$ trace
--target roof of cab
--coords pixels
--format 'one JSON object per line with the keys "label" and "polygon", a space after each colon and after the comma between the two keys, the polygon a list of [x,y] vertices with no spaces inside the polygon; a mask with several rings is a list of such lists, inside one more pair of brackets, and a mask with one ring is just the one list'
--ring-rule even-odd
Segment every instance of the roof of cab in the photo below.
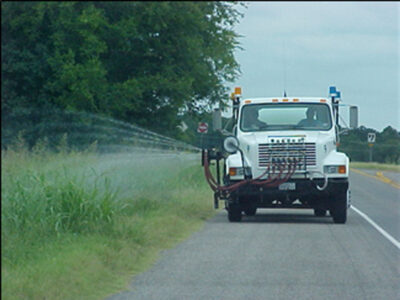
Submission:
{"label": "roof of cab", "polygon": [[249,104],[270,103],[311,103],[329,103],[329,101],[327,98],[319,97],[269,97],[265,98],[246,98],[242,101],[241,102],[242,105]]}

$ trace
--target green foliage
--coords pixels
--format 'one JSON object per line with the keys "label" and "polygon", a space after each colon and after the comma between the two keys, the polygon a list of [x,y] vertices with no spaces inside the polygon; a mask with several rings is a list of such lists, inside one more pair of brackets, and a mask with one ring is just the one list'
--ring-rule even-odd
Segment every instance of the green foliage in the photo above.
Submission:
{"label": "green foliage", "polygon": [[126,287],[134,274],[150,266],[160,250],[171,246],[199,227],[203,220],[213,214],[212,194],[204,179],[197,155],[164,153],[134,153],[99,155],[85,152],[59,153],[16,151],[2,151],[2,287],[2,299],[101,299]]}
{"label": "green foliage", "polygon": [[[224,83],[235,79],[240,70],[234,56],[238,36],[232,29],[240,17],[234,2],[2,2],[2,129],[10,124],[10,116],[27,109],[46,109],[51,106],[64,109],[97,113],[138,124],[157,131],[174,135],[178,122],[177,111],[200,112],[209,109],[211,105],[227,99]],[[40,120],[26,120],[27,125],[40,122]]]}
{"label": "green foliage", "polygon": [[[6,240],[8,246],[3,249],[2,259],[11,260],[17,255],[24,251],[22,246],[21,252],[13,247],[13,241],[18,240],[27,244],[34,243],[65,233],[91,233],[105,230],[112,222],[113,215],[122,209],[117,201],[115,188],[111,187],[108,178],[94,174],[90,169],[82,173],[73,172],[70,167],[76,167],[76,162],[68,165],[64,163],[54,169],[48,169],[44,167],[55,163],[56,159],[61,159],[66,154],[50,154],[39,150],[31,154],[27,153],[10,151],[2,155],[2,240]],[[68,157],[75,159],[81,159],[85,156],[72,154]],[[41,150],[42,145],[34,146]]]}
{"label": "green foliage", "polygon": [[360,128],[348,131],[347,135],[342,135],[339,150],[347,153],[352,161],[369,161],[369,151],[370,151],[367,140],[368,133],[372,132],[376,134],[376,141],[373,146],[373,161],[381,163],[400,164],[400,133],[390,126],[387,127],[380,133],[375,130],[361,126]]}

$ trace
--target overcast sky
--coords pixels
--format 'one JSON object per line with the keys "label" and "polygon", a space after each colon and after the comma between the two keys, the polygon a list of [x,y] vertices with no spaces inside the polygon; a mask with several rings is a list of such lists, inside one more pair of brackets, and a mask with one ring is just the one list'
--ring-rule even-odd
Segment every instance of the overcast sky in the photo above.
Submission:
{"label": "overcast sky", "polygon": [[389,125],[400,131],[399,52],[400,46],[399,35],[400,31],[399,18],[400,8],[397,2],[247,2],[248,8],[243,10],[245,15],[235,29],[242,36],[239,40],[243,49],[236,52],[236,58],[241,66],[242,76],[232,86],[241,86],[244,98],[282,96],[285,88],[289,96],[328,96],[328,87],[334,85],[341,91],[343,103],[353,104],[359,106],[359,125],[373,128],[380,131]]}

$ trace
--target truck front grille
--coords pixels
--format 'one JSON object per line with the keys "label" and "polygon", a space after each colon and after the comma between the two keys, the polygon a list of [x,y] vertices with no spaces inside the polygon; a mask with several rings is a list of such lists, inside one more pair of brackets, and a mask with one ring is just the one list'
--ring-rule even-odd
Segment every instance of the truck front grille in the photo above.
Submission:
{"label": "truck front grille", "polygon": [[[301,159],[302,163],[297,167],[300,169],[304,169],[305,166],[316,166],[316,147],[315,143],[269,143],[265,144],[258,144],[259,157],[258,155],[259,160],[258,163],[259,167],[266,167],[272,162],[278,162],[287,161],[288,158],[294,158]],[[304,161],[306,162],[304,165]]]}

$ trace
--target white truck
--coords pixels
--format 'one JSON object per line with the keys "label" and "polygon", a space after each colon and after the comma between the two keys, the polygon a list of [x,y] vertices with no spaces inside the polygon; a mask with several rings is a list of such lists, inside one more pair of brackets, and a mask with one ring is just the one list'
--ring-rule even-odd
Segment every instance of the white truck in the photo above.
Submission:
{"label": "white truck", "polygon": [[[241,99],[241,89],[237,87],[232,95],[234,128],[232,135],[225,138],[223,148],[230,155],[214,149],[203,150],[202,162],[204,166],[206,179],[214,191],[214,204],[217,209],[219,199],[224,201],[230,222],[239,222],[242,218],[242,213],[251,216],[256,214],[257,208],[304,208],[313,209],[316,216],[325,216],[328,210],[335,223],[345,223],[347,218],[347,210],[350,205],[349,176],[349,158],[343,153],[336,151],[339,140],[339,110],[340,92],[334,87],[330,87],[330,97],[281,97]],[[350,127],[357,127],[358,108],[353,105],[350,109]],[[214,178],[209,168],[212,159],[216,159],[217,179]],[[223,179],[221,184],[219,160],[224,160]]]}

